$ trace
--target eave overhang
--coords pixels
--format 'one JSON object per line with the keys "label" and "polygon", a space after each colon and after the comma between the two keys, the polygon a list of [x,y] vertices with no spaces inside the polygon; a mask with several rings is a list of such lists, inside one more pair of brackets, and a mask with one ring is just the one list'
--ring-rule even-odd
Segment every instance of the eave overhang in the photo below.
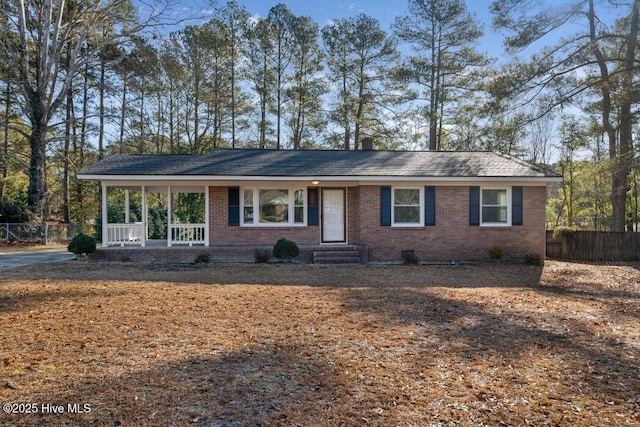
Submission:
{"label": "eave overhang", "polygon": [[562,182],[562,177],[520,176],[324,176],[320,175],[298,176],[240,176],[184,175],[100,175],[78,174],[78,179],[112,182],[146,182],[153,183],[164,182],[187,183],[200,182],[212,184],[230,182],[303,182],[307,181],[334,182],[350,182],[356,184],[362,183],[375,184],[383,182],[445,182],[458,183],[481,182],[523,182],[540,184],[554,182]]}

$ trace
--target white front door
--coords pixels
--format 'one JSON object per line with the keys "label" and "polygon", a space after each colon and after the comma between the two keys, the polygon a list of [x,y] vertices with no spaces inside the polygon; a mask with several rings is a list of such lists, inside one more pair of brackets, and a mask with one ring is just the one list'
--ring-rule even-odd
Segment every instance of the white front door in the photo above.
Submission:
{"label": "white front door", "polygon": [[345,188],[328,189],[323,187],[322,192],[322,243],[342,243],[346,242],[345,224],[346,220],[345,198]]}

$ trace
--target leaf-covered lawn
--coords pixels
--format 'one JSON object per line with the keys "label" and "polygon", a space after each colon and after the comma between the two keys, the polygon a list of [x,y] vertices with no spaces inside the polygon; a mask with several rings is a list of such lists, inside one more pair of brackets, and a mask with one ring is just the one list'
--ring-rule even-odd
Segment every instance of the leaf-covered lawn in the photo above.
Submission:
{"label": "leaf-covered lawn", "polygon": [[[2,425],[197,425],[218,426],[295,425],[412,425],[459,426],[503,425],[632,426],[640,424],[640,272],[637,265],[605,266],[550,262],[544,267],[501,265],[322,267],[307,265],[224,265],[200,266],[71,262],[3,271],[0,281],[0,403],[25,403],[39,410],[37,414],[0,414]],[[86,413],[70,415],[68,404],[75,404]],[[64,414],[41,413],[59,405],[63,406]]]}

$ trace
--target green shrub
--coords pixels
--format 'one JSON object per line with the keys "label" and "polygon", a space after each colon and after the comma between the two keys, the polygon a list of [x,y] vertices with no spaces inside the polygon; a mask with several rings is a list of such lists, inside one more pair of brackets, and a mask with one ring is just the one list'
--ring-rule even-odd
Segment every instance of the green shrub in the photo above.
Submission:
{"label": "green shrub", "polygon": [[498,261],[502,259],[504,254],[503,249],[499,246],[494,246],[489,249],[489,256],[494,260]]}
{"label": "green shrub", "polygon": [[541,255],[537,254],[526,254],[525,259],[524,258],[525,264],[533,266],[544,266],[544,259]]}
{"label": "green shrub", "polygon": [[285,238],[280,238],[276,243],[273,248],[272,252],[274,257],[284,261],[290,261],[295,258],[299,255],[299,249],[296,243],[292,241]]}
{"label": "green shrub", "polygon": [[270,260],[271,256],[271,251],[267,249],[257,249],[254,253],[254,258],[256,263],[266,263]]}
{"label": "green shrub", "polygon": [[403,265],[418,265],[419,260],[418,259],[417,255],[415,254],[413,250],[402,250],[401,253],[401,257],[403,261]]}
{"label": "green shrub", "polygon": [[4,223],[24,223],[28,222],[29,218],[28,211],[26,205],[23,206],[17,202],[14,202],[6,200],[0,200],[0,217]]}
{"label": "green shrub", "polygon": [[569,237],[573,235],[576,231],[579,231],[579,228],[574,226],[559,226],[554,229],[553,234],[553,238],[555,239],[559,239],[565,236]]}
{"label": "green shrub", "polygon": [[209,263],[210,259],[210,254],[207,252],[201,252],[195,257],[194,262],[194,263],[198,264],[203,263]]}
{"label": "green shrub", "polygon": [[94,252],[96,249],[96,240],[94,237],[87,235],[83,233],[79,233],[74,236],[70,242],[67,247],[68,251],[73,253],[77,255],[85,255]]}

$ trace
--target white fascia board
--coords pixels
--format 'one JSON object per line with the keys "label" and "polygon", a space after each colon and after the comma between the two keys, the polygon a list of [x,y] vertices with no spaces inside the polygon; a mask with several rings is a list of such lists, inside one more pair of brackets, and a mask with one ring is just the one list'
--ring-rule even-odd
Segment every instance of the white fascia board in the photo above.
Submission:
{"label": "white fascia board", "polygon": [[321,183],[349,183],[353,185],[365,184],[372,185],[400,182],[426,182],[459,184],[465,183],[500,182],[510,182],[538,184],[554,182],[562,182],[562,177],[447,177],[391,176],[387,177],[381,176],[227,176],[193,175],[187,176],[153,175],[77,175],[77,179],[95,180],[109,182],[128,182],[153,183],[168,182],[173,183],[180,182],[193,184],[198,183],[214,183],[219,182],[220,184],[232,182],[263,182],[267,181],[278,182],[306,182],[317,181]]}

